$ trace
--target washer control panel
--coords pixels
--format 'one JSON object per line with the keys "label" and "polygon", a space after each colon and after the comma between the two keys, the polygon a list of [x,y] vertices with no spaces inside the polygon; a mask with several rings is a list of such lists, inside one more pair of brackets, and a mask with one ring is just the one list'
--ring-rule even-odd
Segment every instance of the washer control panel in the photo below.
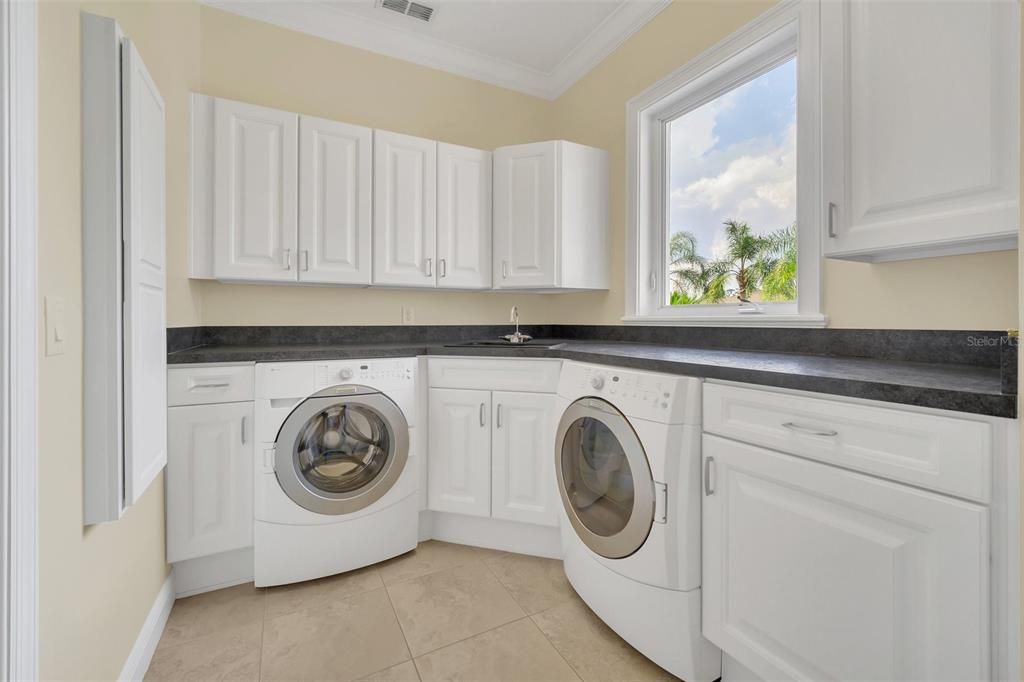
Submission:
{"label": "washer control panel", "polygon": [[348,383],[374,385],[385,383],[393,385],[414,382],[416,359],[388,359],[337,361],[316,365],[316,381],[319,387]]}
{"label": "washer control panel", "polygon": [[626,415],[663,423],[700,423],[701,379],[633,370],[567,362],[563,364],[558,394],[572,400],[586,396],[602,397]]}

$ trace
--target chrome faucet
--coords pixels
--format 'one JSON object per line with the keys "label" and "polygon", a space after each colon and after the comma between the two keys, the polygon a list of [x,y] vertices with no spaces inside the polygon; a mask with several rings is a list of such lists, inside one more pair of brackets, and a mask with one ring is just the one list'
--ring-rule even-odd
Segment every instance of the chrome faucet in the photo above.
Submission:
{"label": "chrome faucet", "polygon": [[521,344],[533,340],[531,336],[525,334],[521,334],[519,330],[519,319],[518,306],[512,306],[510,319],[515,325],[515,330],[513,334],[503,336],[503,338],[513,344]]}

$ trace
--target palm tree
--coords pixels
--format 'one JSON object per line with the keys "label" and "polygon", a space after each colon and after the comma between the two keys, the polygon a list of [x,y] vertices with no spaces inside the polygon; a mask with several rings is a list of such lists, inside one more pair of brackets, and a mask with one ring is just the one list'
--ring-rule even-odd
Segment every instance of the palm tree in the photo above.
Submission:
{"label": "palm tree", "polygon": [[717,302],[726,296],[724,291],[713,286],[717,277],[717,273],[708,261],[697,252],[697,239],[691,232],[682,231],[671,234],[669,245],[669,274],[675,289],[672,293],[670,303],[676,305],[698,303]]}
{"label": "palm tree", "polygon": [[796,298],[797,270],[797,238],[796,225],[794,224],[771,233],[767,238],[771,241],[771,251],[777,255],[775,264],[764,277],[762,283],[762,292],[765,300],[774,301],[791,301]]}
{"label": "palm tree", "polygon": [[724,222],[727,246],[725,257],[717,260],[709,266],[718,273],[718,286],[723,288],[727,279],[734,278],[736,285],[735,295],[741,299],[748,300],[760,290],[766,300],[791,300],[795,299],[796,257],[796,226],[792,225],[767,235],[755,235],[746,222],[731,220]]}

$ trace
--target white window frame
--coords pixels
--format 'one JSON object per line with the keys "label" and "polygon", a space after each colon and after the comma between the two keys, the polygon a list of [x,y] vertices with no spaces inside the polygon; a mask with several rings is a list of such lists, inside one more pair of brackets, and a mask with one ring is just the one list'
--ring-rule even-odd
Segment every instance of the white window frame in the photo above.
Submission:
{"label": "white window frame", "polygon": [[[821,227],[824,214],[821,201],[819,0],[786,0],[631,100],[627,106],[627,250],[625,323],[707,326],[767,326],[822,327],[827,323],[821,311]],[[739,306],[734,304],[668,305],[666,198],[668,172],[667,123],[774,68],[797,55],[797,202],[798,272],[796,303],[764,303],[757,306]]]}

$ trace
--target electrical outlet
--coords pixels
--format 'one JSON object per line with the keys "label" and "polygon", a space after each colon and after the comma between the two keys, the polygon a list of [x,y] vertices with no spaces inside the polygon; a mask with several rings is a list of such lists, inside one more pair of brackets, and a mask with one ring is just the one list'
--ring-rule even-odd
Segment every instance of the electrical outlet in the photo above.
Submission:
{"label": "electrical outlet", "polygon": [[415,314],[414,309],[410,306],[402,306],[402,325],[410,325],[415,324]]}

